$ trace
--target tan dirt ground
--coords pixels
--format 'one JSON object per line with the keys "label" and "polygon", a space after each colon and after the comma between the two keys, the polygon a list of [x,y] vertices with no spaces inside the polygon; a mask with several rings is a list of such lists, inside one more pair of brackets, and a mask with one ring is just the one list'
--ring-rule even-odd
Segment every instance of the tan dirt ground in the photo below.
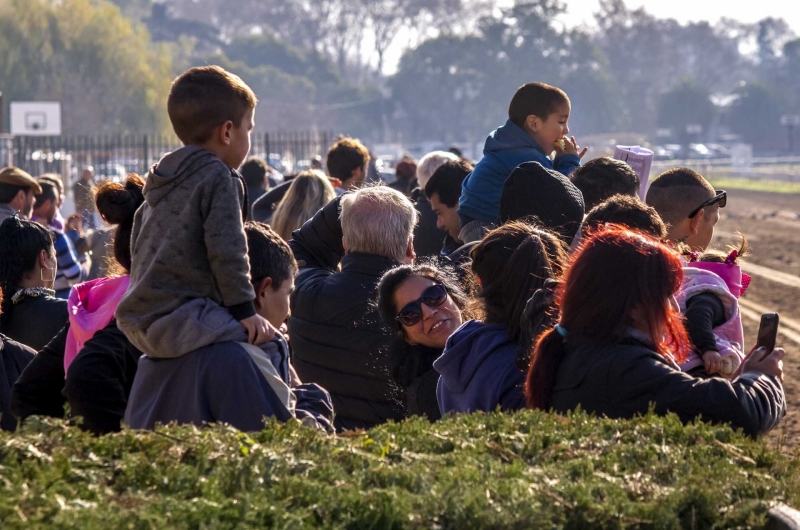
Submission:
{"label": "tan dirt ground", "polygon": [[[795,278],[800,286],[800,194],[783,194],[730,190],[727,207],[722,210],[713,247],[722,248],[735,241],[730,236],[737,231],[743,233],[749,241],[752,255],[745,261],[792,276],[779,282],[769,276],[769,272],[759,268],[761,275],[754,275],[751,285],[743,298],[743,306],[750,302],[779,313],[783,318],[800,321],[800,287],[792,286],[786,281]],[[788,413],[782,424],[770,437],[774,443],[779,443],[789,450],[800,449],[800,344],[780,334],[777,343],[787,351],[784,363],[784,383],[788,404]],[[755,343],[759,323],[753,318],[743,318],[746,343],[751,346]]]}

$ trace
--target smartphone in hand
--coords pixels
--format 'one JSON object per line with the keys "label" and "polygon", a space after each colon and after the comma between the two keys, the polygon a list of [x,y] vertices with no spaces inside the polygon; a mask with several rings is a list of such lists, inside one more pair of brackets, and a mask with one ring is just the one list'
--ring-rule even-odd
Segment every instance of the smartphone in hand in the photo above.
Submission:
{"label": "smartphone in hand", "polygon": [[766,351],[765,355],[768,355],[775,349],[779,322],[779,315],[776,313],[766,313],[762,315],[757,340],[756,348],[764,347]]}

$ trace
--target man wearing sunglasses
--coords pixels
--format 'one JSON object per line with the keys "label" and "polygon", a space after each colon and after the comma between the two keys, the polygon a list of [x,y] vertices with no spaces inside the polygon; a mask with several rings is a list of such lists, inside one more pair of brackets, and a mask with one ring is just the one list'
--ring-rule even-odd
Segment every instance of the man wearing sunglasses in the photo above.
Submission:
{"label": "man wearing sunglasses", "polygon": [[715,227],[719,219],[720,209],[726,206],[727,194],[724,190],[715,190],[706,179],[693,170],[686,168],[674,168],[663,173],[653,180],[646,195],[646,202],[655,209],[668,227],[668,240],[686,244],[694,251],[703,252],[712,241]]}

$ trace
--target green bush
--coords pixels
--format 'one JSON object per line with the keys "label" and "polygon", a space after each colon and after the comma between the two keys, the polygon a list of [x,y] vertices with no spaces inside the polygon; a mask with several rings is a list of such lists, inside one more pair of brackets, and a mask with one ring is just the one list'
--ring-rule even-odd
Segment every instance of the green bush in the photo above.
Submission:
{"label": "green bush", "polygon": [[146,433],[132,431],[96,438],[58,421],[32,420],[17,434],[0,434],[0,520],[3,528],[305,528],[326,527],[364,529],[417,528],[604,528],[763,527],[768,508],[778,501],[797,506],[800,495],[798,461],[727,428],[698,423],[684,427],[677,418],[648,416],[628,421],[600,420],[579,413],[566,417],[527,411],[512,415],[499,414],[458,416],[433,424],[417,418],[398,424],[388,424],[366,432],[332,437],[292,424],[269,423],[262,432],[248,435],[227,427],[169,427]]}

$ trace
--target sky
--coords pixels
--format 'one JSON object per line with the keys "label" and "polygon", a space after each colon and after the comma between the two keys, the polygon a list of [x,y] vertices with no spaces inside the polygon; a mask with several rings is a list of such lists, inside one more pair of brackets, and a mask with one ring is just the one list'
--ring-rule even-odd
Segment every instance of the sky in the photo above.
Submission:
{"label": "sky", "polygon": [[[660,18],[673,18],[681,22],[705,20],[715,22],[722,16],[746,22],[755,22],[767,17],[784,18],[796,32],[800,35],[800,2],[796,0],[761,0],[757,2],[742,0],[626,0],[626,4],[629,8],[634,9],[644,6],[648,12]],[[592,23],[593,13],[598,10],[600,0],[565,0],[568,11],[564,19],[568,25],[578,25],[583,22]]]}
{"label": "sky", "polygon": [[[649,13],[659,18],[673,18],[682,23],[705,20],[715,24],[722,16],[750,23],[769,17],[782,18],[786,20],[796,33],[800,36],[800,0],[760,0],[756,3],[752,0],[625,0],[626,5],[633,10],[643,6]],[[594,25],[593,15],[599,8],[599,0],[564,0],[567,6],[567,13],[560,18],[567,26]],[[386,53],[384,73],[390,75],[395,73],[403,48],[398,43],[406,42],[401,34],[394,45]],[[513,5],[513,0],[500,0],[500,5]]]}

